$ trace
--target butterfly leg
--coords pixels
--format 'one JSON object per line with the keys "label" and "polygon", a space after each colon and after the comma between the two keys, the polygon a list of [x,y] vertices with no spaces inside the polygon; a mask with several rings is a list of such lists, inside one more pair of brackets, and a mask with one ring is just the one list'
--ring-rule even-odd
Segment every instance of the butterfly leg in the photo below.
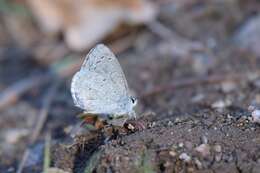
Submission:
{"label": "butterfly leg", "polygon": [[99,130],[103,128],[104,128],[105,124],[106,124],[105,121],[100,118],[99,117],[98,115],[94,114],[85,113],[81,113],[79,116],[82,121],[82,125],[81,123],[82,126],[85,125],[88,127],[93,128],[94,126],[94,129]]}

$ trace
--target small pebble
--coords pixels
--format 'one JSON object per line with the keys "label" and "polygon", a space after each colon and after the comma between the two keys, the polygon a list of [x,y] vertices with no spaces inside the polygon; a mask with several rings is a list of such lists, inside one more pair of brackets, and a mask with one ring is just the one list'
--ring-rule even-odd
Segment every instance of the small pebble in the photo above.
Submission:
{"label": "small pebble", "polygon": [[189,141],[185,141],[185,143],[184,144],[187,149],[191,150],[193,148],[193,144]]}
{"label": "small pebble", "polygon": [[228,100],[220,100],[215,102],[210,106],[213,108],[218,109],[222,109],[227,107],[231,105],[232,102],[231,101],[227,99]]}
{"label": "small pebble", "polygon": [[166,124],[170,127],[173,126],[173,122],[172,121],[168,121],[168,124]]}
{"label": "small pebble", "polygon": [[208,138],[206,136],[202,136],[201,141],[202,139],[202,143],[207,144],[208,142]]}
{"label": "small pebble", "polygon": [[257,108],[253,105],[250,105],[248,108],[248,111],[252,112]]}
{"label": "small pebble", "polygon": [[201,145],[195,148],[195,152],[196,151],[202,155],[204,157],[208,157],[206,156],[210,155],[210,146],[207,144],[201,144]]}
{"label": "small pebble", "polygon": [[258,123],[260,124],[260,110],[258,109],[257,109],[253,111],[252,114],[252,118],[253,122]]}
{"label": "small pebble", "polygon": [[225,81],[227,82],[223,82],[221,85],[221,88],[224,93],[229,93],[233,91],[237,88],[237,86],[234,82],[230,81]]}
{"label": "small pebble", "polygon": [[223,154],[219,153],[215,155],[215,159],[217,163],[218,162],[221,161],[222,157],[222,155]]}
{"label": "small pebble", "polygon": [[135,130],[135,127],[131,124],[129,123],[127,126],[127,128],[131,130]]}
{"label": "small pebble", "polygon": [[179,159],[183,160],[185,162],[190,162],[191,161],[191,157],[186,153],[182,153],[179,157]]}
{"label": "small pebble", "polygon": [[181,121],[181,119],[177,117],[174,122],[176,123],[180,123]]}
{"label": "small pebble", "polygon": [[199,95],[195,95],[195,96],[191,98],[191,102],[196,103],[201,102],[205,97],[205,95],[201,94],[197,94]]}
{"label": "small pebble", "polygon": [[15,170],[15,168],[13,167],[11,167],[7,169],[7,172],[14,172]]}
{"label": "small pebble", "polygon": [[182,148],[184,145],[182,142],[178,144],[178,147]]}
{"label": "small pebble", "polygon": [[155,127],[156,123],[157,122],[152,122],[148,124],[148,128],[152,128]]}
{"label": "small pebble", "polygon": [[214,151],[215,151],[219,153],[223,150],[222,149],[220,145],[215,145],[214,147]]}
{"label": "small pebble", "polygon": [[30,133],[28,129],[9,129],[11,130],[7,130],[5,133],[5,141],[10,144],[14,144],[18,142],[20,139],[28,135],[30,134],[28,133]]}
{"label": "small pebble", "polygon": [[170,156],[174,157],[178,154],[174,151],[171,151],[169,152]]}
{"label": "small pebble", "polygon": [[200,159],[195,158],[195,160],[194,161],[198,169],[202,169],[202,163],[198,160]]}

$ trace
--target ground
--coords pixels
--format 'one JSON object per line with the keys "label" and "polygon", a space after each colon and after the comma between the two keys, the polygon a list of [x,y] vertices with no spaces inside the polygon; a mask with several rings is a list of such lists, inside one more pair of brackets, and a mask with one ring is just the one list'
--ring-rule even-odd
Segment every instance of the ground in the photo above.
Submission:
{"label": "ground", "polygon": [[[258,1],[211,1],[203,2],[194,1],[172,10],[173,6],[163,6],[158,19],[162,25],[173,31],[170,37],[164,36],[156,24],[130,29],[132,41],[127,49],[117,54],[120,63],[126,75],[130,89],[138,99],[138,105],[136,109],[138,118],[130,122],[136,124],[141,123],[144,127],[123,133],[119,133],[109,138],[101,132],[85,132],[73,139],[68,131],[81,121],[76,115],[83,111],[74,106],[70,93],[70,84],[71,76],[60,79],[49,107],[47,119],[40,134],[34,142],[30,143],[30,135],[34,128],[39,116],[50,89],[55,81],[51,80],[24,93],[18,101],[7,108],[1,110],[0,123],[1,134],[0,167],[0,172],[15,172],[20,164],[26,148],[30,148],[31,152],[23,168],[24,172],[41,172],[44,156],[43,152],[47,134],[51,134],[51,167],[56,167],[69,172],[195,172],[260,173],[260,125],[252,121],[251,108],[260,106],[260,56],[239,46],[234,40],[239,29],[251,17],[258,13],[260,5]],[[0,68],[0,89],[2,90],[17,81],[32,75],[47,72],[49,68],[35,60],[31,49],[23,49],[12,42],[1,49]],[[19,133],[19,140],[9,134],[17,129]],[[25,135],[20,135],[23,129]],[[172,36],[176,32],[178,36]]]}

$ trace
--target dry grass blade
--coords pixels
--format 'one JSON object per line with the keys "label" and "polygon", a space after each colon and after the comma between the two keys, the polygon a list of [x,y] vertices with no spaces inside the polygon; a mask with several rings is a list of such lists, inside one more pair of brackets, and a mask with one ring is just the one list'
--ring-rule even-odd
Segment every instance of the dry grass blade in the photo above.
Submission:
{"label": "dry grass blade", "polygon": [[50,82],[51,76],[49,75],[36,75],[38,76],[28,77],[30,78],[23,79],[10,86],[1,93],[0,94],[0,110],[2,110],[16,102],[19,98],[22,95],[27,91],[38,86],[47,83],[49,80]]}
{"label": "dry grass blade", "polygon": [[33,143],[35,142],[38,137],[43,126],[47,118],[48,112],[50,108],[50,106],[55,95],[55,93],[60,83],[59,81],[52,86],[51,86],[47,92],[47,93],[43,100],[43,105],[39,115],[39,120],[38,118],[37,123],[34,130],[32,135],[31,138],[30,142]]}
{"label": "dry grass blade", "polygon": [[30,155],[31,150],[29,148],[27,149],[26,150],[23,155],[23,157],[16,172],[17,173],[22,173],[22,171],[27,160],[29,155]]}
{"label": "dry grass blade", "polygon": [[[39,120],[38,118],[37,123],[30,139],[30,144],[34,144],[38,137],[47,118],[48,112],[52,101],[55,95],[55,93],[60,83],[59,81],[57,82],[49,88],[43,100],[43,105],[39,115]],[[30,148],[27,148],[23,156],[22,162],[20,164],[16,173],[22,173],[24,166],[31,151]]]}
{"label": "dry grass blade", "polygon": [[50,160],[51,156],[50,149],[51,145],[50,147],[51,143],[51,134],[47,133],[46,137],[45,138],[45,143],[44,156],[44,160],[43,173],[48,173],[48,171],[50,164]]}

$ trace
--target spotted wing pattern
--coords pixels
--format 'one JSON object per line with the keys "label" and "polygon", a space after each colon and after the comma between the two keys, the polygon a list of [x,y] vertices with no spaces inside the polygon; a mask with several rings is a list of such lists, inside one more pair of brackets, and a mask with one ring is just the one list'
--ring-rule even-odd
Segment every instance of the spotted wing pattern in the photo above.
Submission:
{"label": "spotted wing pattern", "polygon": [[123,101],[126,104],[131,104],[126,101],[129,99],[129,93],[126,79],[118,61],[113,53],[104,45],[100,44],[93,48],[86,57],[80,70],[80,71],[75,74],[72,80],[71,87],[71,91],[72,95],[75,105],[83,109],[87,112],[92,113],[116,113],[122,112],[125,110],[120,110],[119,103]]}

